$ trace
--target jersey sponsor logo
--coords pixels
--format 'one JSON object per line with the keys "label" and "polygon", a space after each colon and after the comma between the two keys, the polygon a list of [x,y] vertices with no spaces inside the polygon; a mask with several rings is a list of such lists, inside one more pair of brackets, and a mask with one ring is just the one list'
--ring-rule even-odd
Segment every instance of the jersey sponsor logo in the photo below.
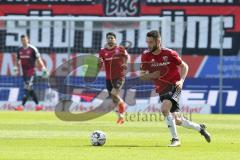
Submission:
{"label": "jersey sponsor logo", "polygon": [[119,57],[111,57],[109,58],[105,58],[106,61],[116,60],[117,59],[122,59]]}
{"label": "jersey sponsor logo", "polygon": [[151,63],[151,67],[156,67],[165,66],[170,64],[170,62],[163,62],[161,63]]}
{"label": "jersey sponsor logo", "polygon": [[20,55],[20,58],[25,59],[31,58],[30,55]]}

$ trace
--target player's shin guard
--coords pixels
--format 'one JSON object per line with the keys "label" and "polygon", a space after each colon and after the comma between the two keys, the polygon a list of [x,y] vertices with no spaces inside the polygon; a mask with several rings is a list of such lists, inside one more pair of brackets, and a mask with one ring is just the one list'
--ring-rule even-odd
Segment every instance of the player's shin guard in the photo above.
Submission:
{"label": "player's shin guard", "polygon": [[200,131],[201,130],[201,126],[198,124],[194,122],[188,120],[183,117],[181,121],[183,122],[181,122],[181,126],[182,126],[189,129],[193,129],[197,131]]}
{"label": "player's shin guard", "polygon": [[166,122],[172,137],[172,138],[177,139],[178,139],[177,131],[176,127],[175,120],[171,114],[170,113],[167,117],[166,115]]}

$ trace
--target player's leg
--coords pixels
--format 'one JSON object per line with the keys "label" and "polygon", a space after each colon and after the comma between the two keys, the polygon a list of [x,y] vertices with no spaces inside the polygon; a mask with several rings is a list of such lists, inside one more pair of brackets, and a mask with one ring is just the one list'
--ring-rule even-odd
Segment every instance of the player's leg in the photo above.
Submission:
{"label": "player's leg", "polygon": [[36,111],[42,110],[44,108],[38,104],[39,102],[36,94],[33,88],[33,86],[35,81],[35,77],[33,74],[30,79],[28,87],[29,91],[29,94],[32,98],[36,105],[35,108]]}
{"label": "player's leg", "polygon": [[22,99],[22,105],[17,106],[15,109],[15,110],[19,111],[23,111],[24,110],[24,106],[27,101],[29,97],[29,91],[26,89],[24,89],[24,95]]}
{"label": "player's leg", "polygon": [[24,110],[24,106],[26,103],[29,97],[29,91],[28,87],[30,79],[28,76],[23,76],[24,86],[24,94],[22,100],[22,105],[16,107],[15,110],[20,111]]}
{"label": "player's leg", "polygon": [[113,103],[117,106],[116,111],[117,115],[118,113],[118,118],[117,123],[122,124],[124,121],[124,115],[123,115],[125,111],[125,105],[119,94],[120,94],[120,91],[124,83],[124,80],[119,80],[121,81],[115,80],[106,80],[106,87],[110,96],[111,96]]}
{"label": "player's leg", "polygon": [[112,80],[112,83],[113,87],[111,91],[112,98],[117,107],[118,115],[119,116],[117,122],[117,123],[121,124],[124,123],[124,114],[126,110],[126,106],[124,101],[123,100],[120,95],[120,92],[123,86],[125,81],[123,80],[125,79],[119,79],[115,80]]}
{"label": "player's leg", "polygon": [[175,119],[171,113],[170,112],[171,109],[173,105],[171,101],[172,100],[167,99],[163,99],[166,97],[161,97],[162,104],[161,108],[161,112],[162,112],[165,118],[167,126],[170,132],[172,137],[171,144],[170,143],[169,147],[173,147],[180,146],[180,142],[177,132],[176,126]]}
{"label": "player's leg", "polygon": [[29,97],[30,93],[28,89],[25,89],[25,93],[22,100],[22,106],[26,106],[25,105]]}
{"label": "player's leg", "polygon": [[207,142],[210,142],[211,141],[211,137],[209,133],[207,132],[206,127],[204,124],[198,124],[187,119],[179,112],[174,112],[173,115],[175,118],[176,124],[185,128],[192,129],[197,131],[205,138]]}
{"label": "player's leg", "polygon": [[198,131],[202,130],[201,129],[201,126],[198,124],[194,122],[188,120],[184,117],[183,116],[180,112],[174,112],[173,115],[175,118],[176,124],[185,128],[192,129]]}
{"label": "player's leg", "polygon": [[26,103],[29,97],[29,91],[26,89],[24,89],[24,95],[22,99],[22,105],[17,106],[15,109],[15,110],[20,111],[24,110],[24,106]]}
{"label": "player's leg", "polygon": [[36,105],[35,110],[38,111],[43,109],[43,107],[39,105],[39,102],[36,94],[33,88],[34,80],[34,74],[30,79],[27,87],[30,98],[31,96]]}
{"label": "player's leg", "polygon": [[112,99],[115,105],[117,106],[116,111],[118,115],[118,118],[117,123],[121,124],[124,123],[124,119],[125,107],[126,109],[125,104],[124,102],[119,95],[119,91],[120,92],[118,89],[114,89],[113,87],[111,94]]}
{"label": "player's leg", "polygon": [[29,93],[30,91],[30,95],[33,99],[36,105],[40,104],[39,103],[36,93],[35,94],[34,90],[30,90]]}
{"label": "player's leg", "polygon": [[36,95],[33,89],[34,77],[35,76],[31,76],[29,81],[28,84],[27,88],[29,93],[29,96],[33,98],[33,99],[37,106],[38,104],[38,100]]}
{"label": "player's leg", "polygon": [[[113,96],[112,96],[111,92],[113,88],[113,84],[112,84],[111,80],[106,80],[106,87],[108,91],[108,93],[112,100],[115,105],[117,106],[118,99]],[[116,110],[116,111],[118,115],[118,110]]]}
{"label": "player's leg", "polygon": [[37,96],[34,90],[30,90],[30,95],[35,103],[36,105],[35,110],[38,111],[42,110],[43,108],[43,106],[41,105],[39,105],[39,101]]}
{"label": "player's leg", "polygon": [[177,112],[180,110],[179,107],[179,98],[181,94],[181,90],[175,88],[171,91],[173,92],[169,92],[163,95],[160,95],[160,99],[162,102],[162,109],[161,107],[162,112],[165,117],[167,125],[172,136],[171,144],[168,146],[173,147],[180,146],[180,142],[179,138],[177,134],[176,124],[174,115],[171,113]]}

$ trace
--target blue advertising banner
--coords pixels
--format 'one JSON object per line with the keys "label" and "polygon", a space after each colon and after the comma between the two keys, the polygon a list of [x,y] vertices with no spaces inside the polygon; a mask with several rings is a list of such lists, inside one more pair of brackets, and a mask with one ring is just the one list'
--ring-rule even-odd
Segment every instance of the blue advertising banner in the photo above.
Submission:
{"label": "blue advertising banner", "polygon": [[[215,77],[216,78],[220,77],[219,76],[220,69],[219,64],[220,59],[219,56],[206,56],[206,60],[201,63],[203,63],[199,73],[198,77],[211,78]],[[240,76],[240,57],[238,56],[224,56],[223,59],[223,74],[224,78],[239,78]]]}
{"label": "blue advertising banner", "polygon": [[[200,105],[204,106],[208,105],[211,109],[210,113],[219,113],[219,79],[199,78],[188,78],[185,83],[182,93],[181,100],[180,104],[186,105],[193,105],[197,106]],[[124,88],[123,86],[124,92],[122,95],[128,104],[129,99],[127,100],[125,99],[129,98],[129,91],[133,90],[132,86],[138,84],[140,85],[134,87],[135,91],[131,99],[135,99],[135,104],[131,105],[130,109],[135,110],[140,106],[136,103],[145,102],[142,104],[148,105],[152,105],[149,103],[159,104],[159,97],[158,99],[155,93],[155,101],[151,100],[154,98],[152,92],[154,88],[151,83],[144,83],[144,84],[137,79],[134,81],[127,79]],[[224,79],[223,92],[223,113],[230,114],[240,114],[240,98],[239,94],[240,90],[240,84],[239,86],[240,79]],[[16,77],[0,76],[0,102],[20,102],[24,93],[22,78]],[[104,91],[105,87],[105,82],[104,77],[99,77],[95,82],[91,83],[83,83],[83,79],[78,77],[72,77],[69,82],[77,88],[83,87],[84,84],[88,88],[92,88],[85,91],[78,95],[78,94],[73,95],[73,97],[80,96],[79,103],[89,103],[93,102],[100,93]],[[35,84],[35,90],[39,97],[40,101],[44,101],[49,100],[49,90],[48,83],[44,82],[40,82]],[[52,91],[50,96],[57,97],[58,92],[54,91],[54,95]]]}
{"label": "blue advertising banner", "polygon": [[[187,102],[185,103],[190,103],[207,104],[211,106],[211,109],[212,113],[219,113],[219,79],[201,78],[197,78],[195,79],[187,79],[184,86],[183,90],[183,94],[182,98],[186,100]],[[239,86],[240,79],[232,79],[228,78],[230,79],[224,79],[223,82],[223,113],[231,114],[240,113],[240,98],[239,94],[240,90],[240,84]]]}

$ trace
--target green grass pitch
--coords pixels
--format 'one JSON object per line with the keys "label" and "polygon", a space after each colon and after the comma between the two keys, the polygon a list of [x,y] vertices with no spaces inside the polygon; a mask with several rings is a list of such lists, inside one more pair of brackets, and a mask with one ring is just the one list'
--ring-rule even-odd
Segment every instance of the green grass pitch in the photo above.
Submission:
{"label": "green grass pitch", "polygon": [[[168,130],[164,122],[149,122],[129,121],[122,125],[115,124],[116,116],[113,112],[109,114],[91,121],[81,122],[65,122],[57,119],[53,112],[0,112],[0,160],[129,160],[197,160],[228,160],[239,159],[240,155],[240,115],[193,115],[193,120],[197,122],[203,122],[207,124],[208,130],[212,135],[212,143],[207,143],[201,135],[195,131],[179,127],[178,130],[182,143],[181,147],[175,148],[166,147],[170,141]],[[95,130],[101,130],[105,132],[107,136],[107,143],[102,147],[94,147],[90,145],[90,133]]]}

